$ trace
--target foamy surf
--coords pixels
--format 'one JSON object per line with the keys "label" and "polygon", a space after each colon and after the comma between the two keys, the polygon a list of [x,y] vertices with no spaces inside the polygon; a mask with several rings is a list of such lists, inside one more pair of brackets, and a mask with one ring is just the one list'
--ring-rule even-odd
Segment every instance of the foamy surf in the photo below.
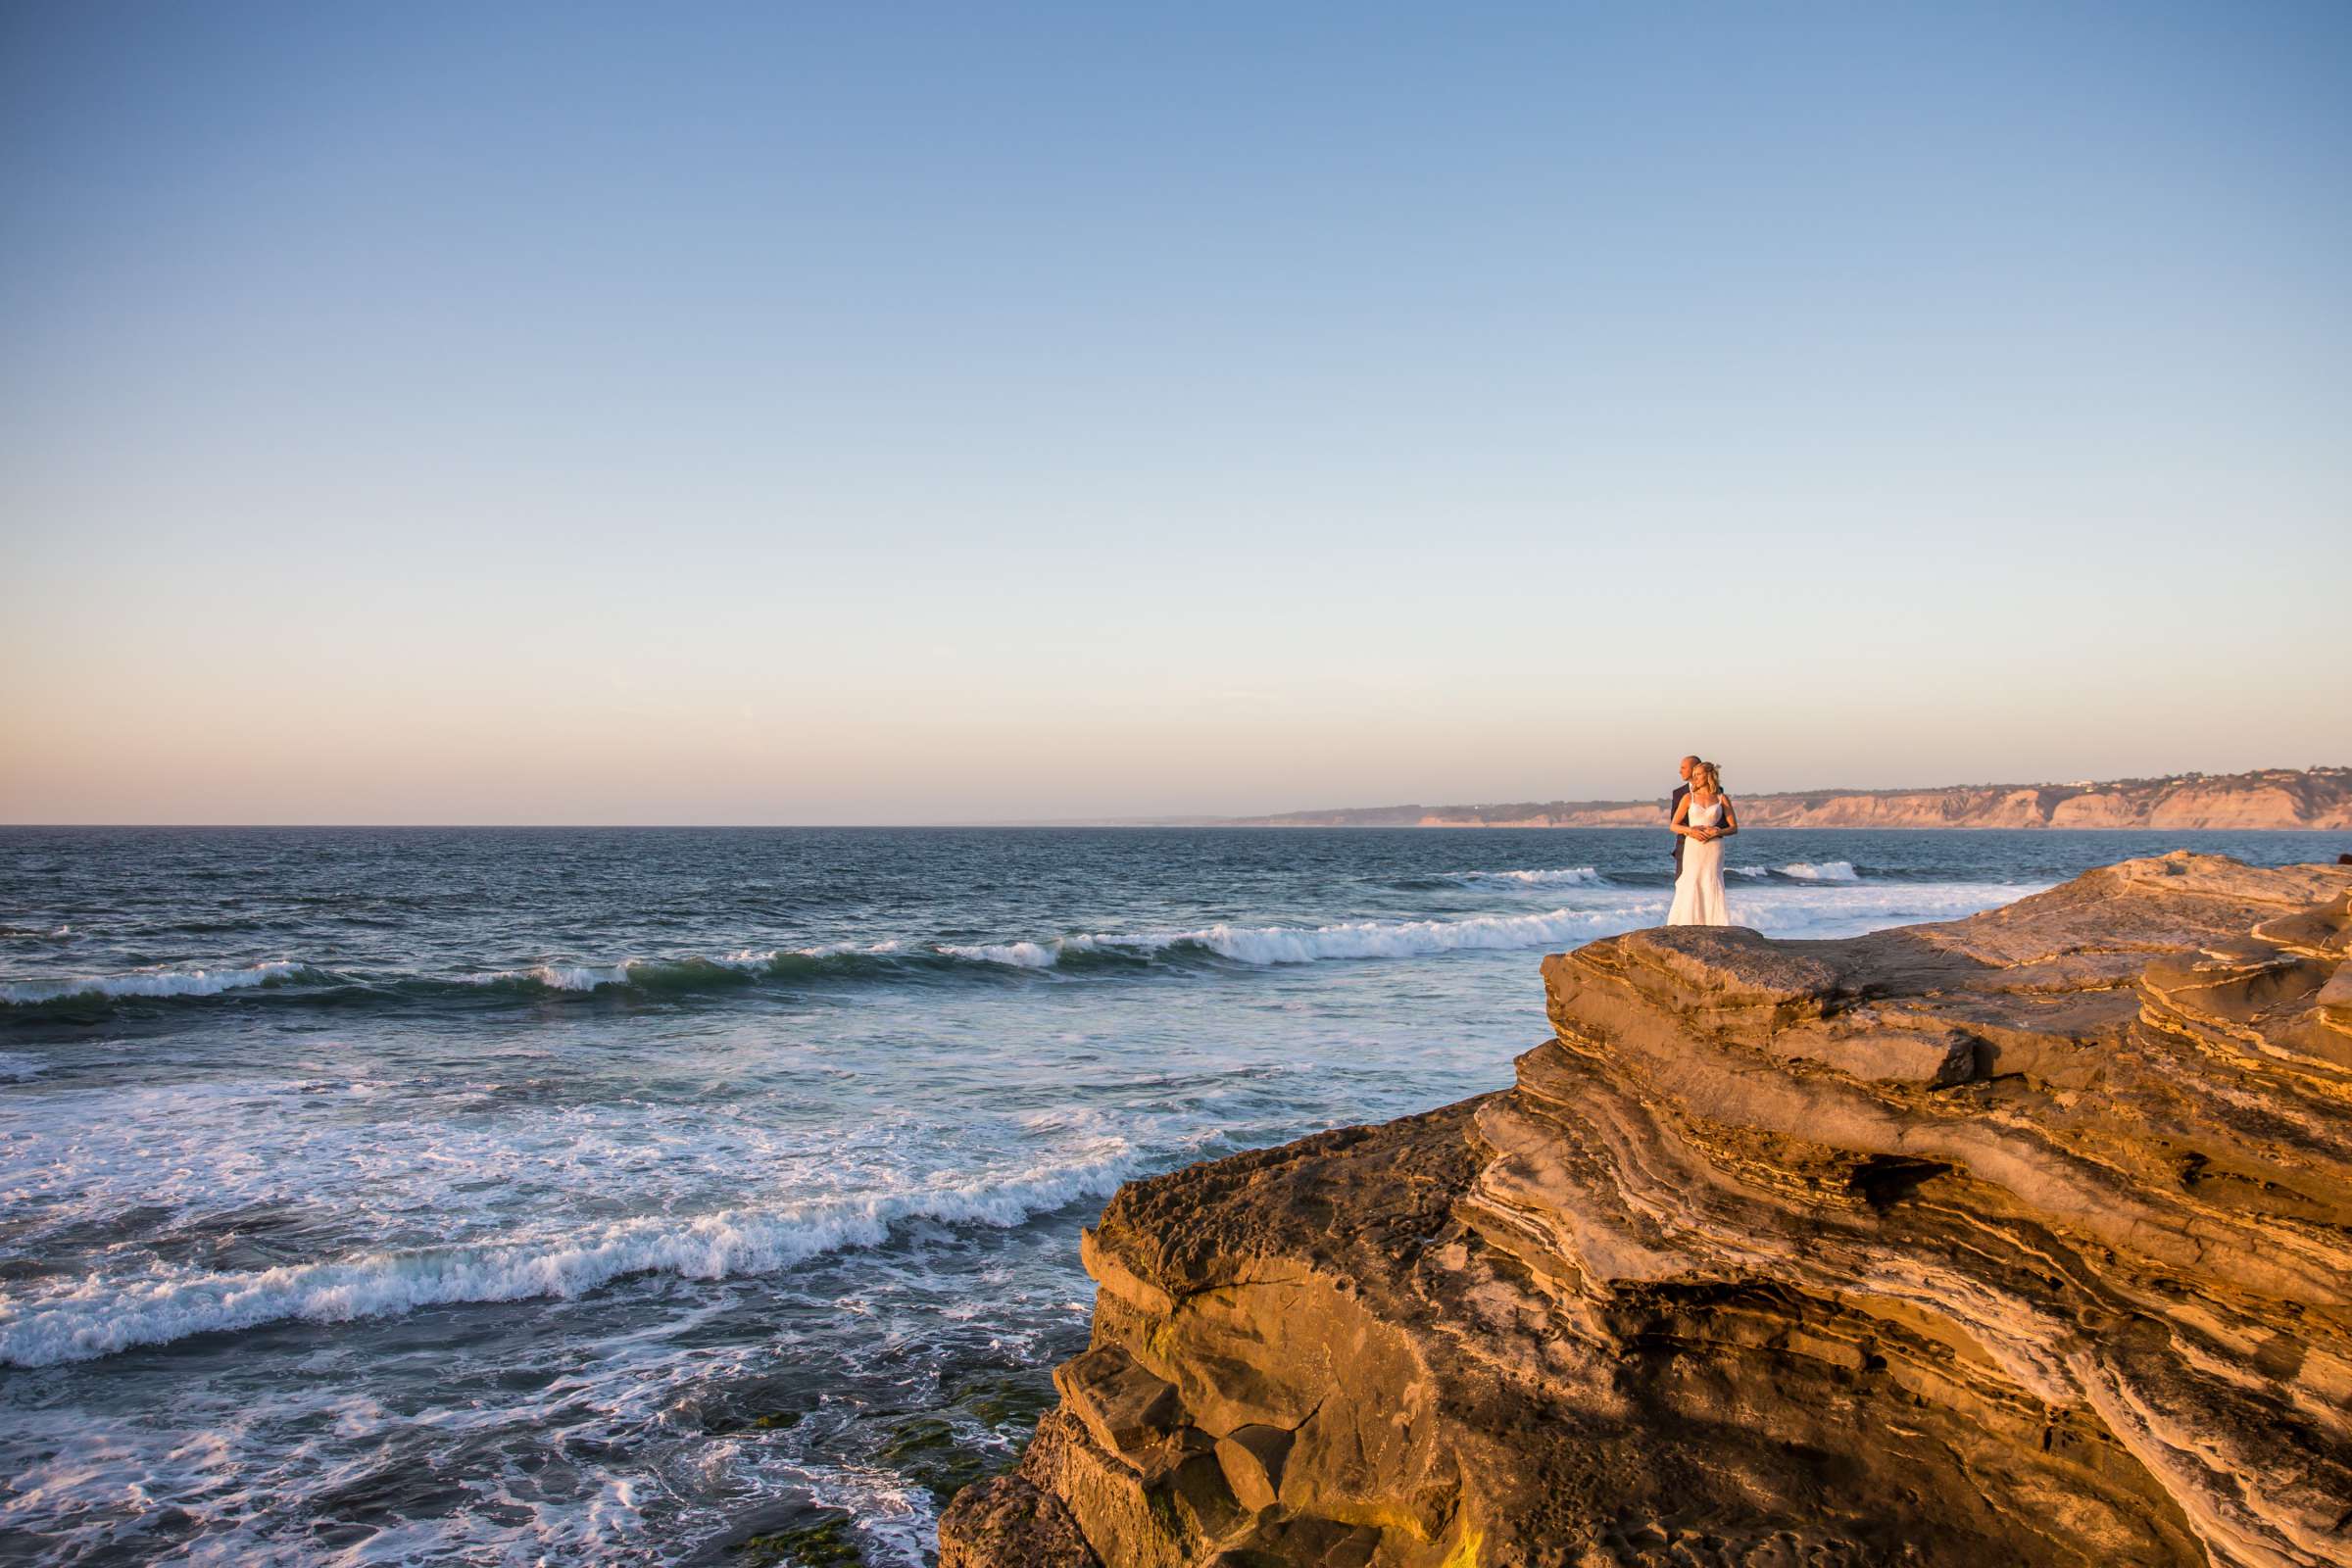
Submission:
{"label": "foamy surf", "polygon": [[[1666,906],[1662,890],[1620,887],[1591,867],[1456,873],[1457,878],[1509,889],[1589,890],[1586,906],[1532,913],[1350,921],[1309,926],[1214,924],[1183,929],[1081,933],[985,943],[919,942],[895,939],[592,962],[552,962],[443,975],[364,976],[288,958],[234,968],[194,968],[21,982],[0,986],[0,1006],[143,999],[197,999],[260,988],[291,1001],[312,994],[371,990],[417,996],[504,991],[517,995],[583,996],[613,989],[656,995],[723,991],[761,981],[822,983],[942,977],[957,971],[1058,970],[1081,958],[1114,968],[1206,956],[1251,965],[1298,964],[1331,959],[1410,959],[1462,951],[1529,949],[1584,939],[1643,923]],[[1865,884],[1850,861],[1728,868],[1750,884]]]}
{"label": "foamy surf", "polygon": [[1525,886],[1606,886],[1607,880],[1592,865],[1569,868],[1486,870],[1455,873],[1455,879],[1465,883],[1504,883]]}
{"label": "foamy surf", "polygon": [[[34,1005],[81,1000],[194,999],[264,986],[282,993],[362,988],[422,996],[441,991],[584,996],[614,988],[661,994],[725,989],[764,980],[815,982],[937,975],[959,968],[1053,970],[1081,956],[1117,965],[1194,954],[1252,964],[1303,963],[1329,958],[1410,958],[1468,949],[1527,948],[1592,931],[1595,914],[1562,907],[1544,913],[1443,919],[1346,922],[1312,927],[1213,925],[1180,930],[1088,933],[982,944],[885,942],[834,944],[661,958],[632,956],[606,963],[553,962],[453,974],[370,978],[331,971],[297,960],[277,960],[236,969],[196,969],[19,982],[0,988],[0,1004]],[[1586,883],[1587,879],[1560,873],[1558,880]]]}
{"label": "foamy surf", "polygon": [[1780,878],[1792,881],[1822,883],[1856,883],[1864,881],[1851,861],[1834,860],[1823,862],[1794,862],[1775,867],[1748,865],[1727,867],[1732,873],[1752,879]]}
{"label": "foamy surf", "polygon": [[457,983],[477,986],[535,986],[555,991],[591,992],[604,987],[641,985],[657,988],[681,988],[697,980],[723,980],[806,970],[835,959],[891,956],[906,951],[903,943],[890,941],[870,944],[835,943],[791,949],[738,950],[714,956],[697,956],[667,959],[629,957],[609,965],[543,964],[456,976]]}
{"label": "foamy surf", "polygon": [[1457,920],[1359,921],[1309,927],[1214,925],[1180,931],[1087,934],[995,946],[941,948],[942,952],[967,959],[1025,968],[1051,968],[1072,955],[1111,952],[1142,956],[1192,951],[1253,965],[1298,964],[1330,959],[1409,958],[1466,950],[1524,949],[1590,935],[1612,918],[1611,911],[1560,908],[1540,914],[1472,917]]}
{"label": "foamy surf", "polygon": [[573,1236],[386,1252],[248,1272],[164,1269],[131,1280],[93,1274],[77,1286],[0,1304],[0,1364],[32,1367],[97,1358],[131,1348],[295,1319],[331,1322],[398,1314],[425,1306],[575,1297],[632,1275],[662,1272],[699,1281],[775,1272],[824,1253],[883,1244],[899,1226],[920,1221],[1007,1229],[1085,1198],[1105,1198],[1138,1167],[1138,1155],[1122,1139],[1091,1158],[1000,1180],[942,1183],[907,1193],[871,1195],[771,1208],[732,1209],[685,1219],[657,1215],[612,1222]]}
{"label": "foamy surf", "polygon": [[271,960],[235,968],[149,969],[121,974],[14,982],[0,987],[0,1004],[32,1004],[82,997],[107,998],[182,998],[218,995],[229,991],[289,982],[313,971],[296,960]]}
{"label": "foamy surf", "polygon": [[1027,941],[990,945],[939,945],[936,951],[947,956],[973,962],[996,964],[1019,968],[1045,968],[1056,965],[1065,952],[1091,951],[1098,945],[1095,938],[1073,937],[1045,942]]}

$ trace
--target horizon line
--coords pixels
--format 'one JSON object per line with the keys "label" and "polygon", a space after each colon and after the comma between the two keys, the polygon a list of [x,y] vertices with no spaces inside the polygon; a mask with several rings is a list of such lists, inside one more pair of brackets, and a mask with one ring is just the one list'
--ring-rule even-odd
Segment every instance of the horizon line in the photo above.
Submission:
{"label": "horizon line", "polygon": [[[1670,795],[1657,796],[1510,801],[1499,799],[1442,803],[1400,802],[1369,807],[1303,808],[1229,815],[1202,812],[1130,813],[1087,817],[964,819],[947,818],[841,822],[512,821],[147,821],[43,820],[0,823],[0,831],[68,828],[101,829],[267,830],[328,829],[359,830],[414,829],[455,831],[540,830],[756,831],[766,830],[1178,828],[1254,827],[1296,830],[1304,827],[1343,827],[1348,830],[1416,829],[1418,824],[1304,824],[1279,819],[1332,813],[1525,804],[1628,807],[1664,802]],[[1988,781],[1917,786],[1822,786],[1742,792],[1753,798],[1822,795],[1882,795],[1928,794],[1960,789],[2081,788],[2199,778],[2223,780],[2279,773],[2306,775],[2352,772],[2348,764],[2313,764],[2302,767],[2256,767],[2222,774],[2199,769],[2094,780]],[[2218,829],[2205,831],[2335,831],[2330,829]],[[2082,831],[2160,831],[2134,828],[2086,828]],[[1611,831],[1624,829],[1596,826],[1585,830]],[[1577,830],[1546,826],[1545,832]]]}

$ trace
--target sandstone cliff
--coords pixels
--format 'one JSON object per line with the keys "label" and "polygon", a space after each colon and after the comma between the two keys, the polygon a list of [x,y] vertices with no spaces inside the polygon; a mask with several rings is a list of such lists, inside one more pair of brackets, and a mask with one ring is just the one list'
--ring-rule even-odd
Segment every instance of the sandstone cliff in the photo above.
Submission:
{"label": "sandstone cliff", "polygon": [[1055,1373],[1061,1396],[1014,1473],[963,1493],[942,1521],[943,1568],[1575,1565],[2352,1564],[2352,867],[2255,868],[2182,854],[2116,865],[1985,916],[1832,942],[1775,942],[1741,930],[1646,930],[1544,962],[1552,1037],[1518,1059],[1516,1088],[1420,1116],[1193,1167],[1122,1189],[1083,1243],[1099,1290],[1091,1348]]}
{"label": "sandstone cliff", "polygon": [[[1822,828],[2126,828],[2167,830],[2352,829],[2352,768],[2315,768],[2071,784],[1960,786],[1917,791],[1827,791],[1736,795],[1747,826]],[[1657,826],[1667,812],[1664,797],[1649,801],[1519,803],[1480,806],[1401,807],[1303,812],[1250,820],[1247,825],[1300,826],[1544,827]]]}

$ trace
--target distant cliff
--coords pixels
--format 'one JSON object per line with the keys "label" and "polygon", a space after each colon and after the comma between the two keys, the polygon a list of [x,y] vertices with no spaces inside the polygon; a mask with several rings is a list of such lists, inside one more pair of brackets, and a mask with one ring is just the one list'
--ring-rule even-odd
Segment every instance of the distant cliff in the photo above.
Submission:
{"label": "distant cliff", "polygon": [[[1815,828],[2060,828],[2265,830],[2352,828],[2352,768],[2327,767],[2222,775],[2186,774],[2161,778],[2056,784],[1972,785],[1921,790],[1835,790],[1748,795],[1733,789],[1746,826]],[[1664,797],[1648,801],[1565,801],[1426,807],[1418,805],[1298,812],[1242,820],[1238,825],[1296,826],[1553,827],[1656,826],[1666,808]]]}

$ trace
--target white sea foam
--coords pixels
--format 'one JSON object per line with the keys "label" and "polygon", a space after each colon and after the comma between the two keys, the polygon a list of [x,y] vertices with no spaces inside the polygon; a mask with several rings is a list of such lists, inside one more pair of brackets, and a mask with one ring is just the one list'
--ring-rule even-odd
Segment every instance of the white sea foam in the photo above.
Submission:
{"label": "white sea foam", "polygon": [[1267,964],[1309,962],[1327,958],[1403,957],[1465,950],[1533,948],[1589,936],[1611,917],[1603,911],[1561,908],[1540,914],[1478,917],[1454,921],[1352,922],[1303,930],[1280,927],[1246,928],[1218,925],[1189,937],[1224,956],[1246,962]]}
{"label": "white sea foam", "polygon": [[206,996],[293,978],[306,968],[295,960],[270,960],[236,969],[144,969],[122,974],[17,982],[0,986],[0,1003],[23,1004],[45,1003],[71,997],[160,998]]}
{"label": "white sea foam", "polygon": [[0,1053],[0,1081],[24,1081],[38,1076],[43,1070],[45,1064],[37,1058],[22,1054]]}
{"label": "white sea foam", "polygon": [[897,939],[870,943],[843,941],[799,948],[783,948],[758,951],[747,949],[725,954],[718,961],[732,966],[750,969],[767,967],[796,960],[820,959],[851,956],[886,956],[904,952],[906,945]]}
{"label": "white sea foam", "polygon": [[1455,879],[1466,882],[1506,882],[1529,886],[1574,885],[1581,886],[1604,886],[1607,881],[1593,866],[1568,868],[1469,871],[1455,874]]}
{"label": "white sea foam", "polygon": [[944,955],[972,961],[1000,964],[1022,968],[1043,968],[1054,966],[1065,952],[1082,951],[1097,945],[1091,938],[1071,937],[1045,944],[1032,941],[1021,941],[1008,944],[965,946],[940,944],[935,950]]}
{"label": "white sea foam", "polygon": [[1314,927],[1241,927],[1226,923],[1192,929],[1127,933],[1077,934],[1048,941],[978,947],[941,947],[938,951],[957,957],[1026,968],[1051,967],[1072,953],[1110,950],[1146,955],[1185,947],[1198,948],[1237,961],[1263,965],[1303,963],[1336,958],[1405,958],[1474,949],[1526,949],[1592,935],[1614,919],[1613,910],[1558,908],[1544,913],[1440,920],[1348,922]]}
{"label": "white sea foam", "polygon": [[1109,1140],[1092,1157],[999,1178],[936,1183],[923,1188],[760,1208],[730,1209],[689,1218],[651,1214],[549,1238],[360,1254],[336,1260],[240,1273],[158,1267],[128,1279],[94,1273],[73,1287],[0,1302],[0,1364],[29,1367],[97,1358],[128,1348],[290,1319],[336,1321],[395,1314],[429,1305],[574,1297],[626,1276],[660,1271],[697,1280],[773,1272],[825,1252],[881,1244],[895,1226],[918,1220],[1007,1228],[1084,1198],[1108,1196],[1137,1166],[1136,1154],[1123,1140]]}
{"label": "white sea foam", "polygon": [[461,983],[478,986],[529,983],[560,991],[582,993],[608,986],[641,984],[667,976],[691,975],[696,969],[756,973],[788,968],[795,964],[855,956],[886,956],[904,952],[906,945],[897,941],[862,943],[845,941],[800,948],[739,949],[713,957],[695,956],[673,959],[627,957],[611,964],[544,964],[454,976]]}
{"label": "white sea foam", "polygon": [[1745,865],[1726,867],[1727,872],[1751,879],[1768,879],[1777,876],[1790,880],[1820,883],[1832,882],[1856,883],[1864,880],[1850,861],[1838,860],[1817,863],[1796,862],[1776,867]]}
{"label": "white sea foam", "polygon": [[605,966],[542,964],[521,969],[494,971],[456,977],[463,983],[476,985],[502,984],[520,980],[531,981],[555,990],[585,992],[607,985],[628,984],[631,969],[639,966],[643,960],[628,959],[612,965]]}

